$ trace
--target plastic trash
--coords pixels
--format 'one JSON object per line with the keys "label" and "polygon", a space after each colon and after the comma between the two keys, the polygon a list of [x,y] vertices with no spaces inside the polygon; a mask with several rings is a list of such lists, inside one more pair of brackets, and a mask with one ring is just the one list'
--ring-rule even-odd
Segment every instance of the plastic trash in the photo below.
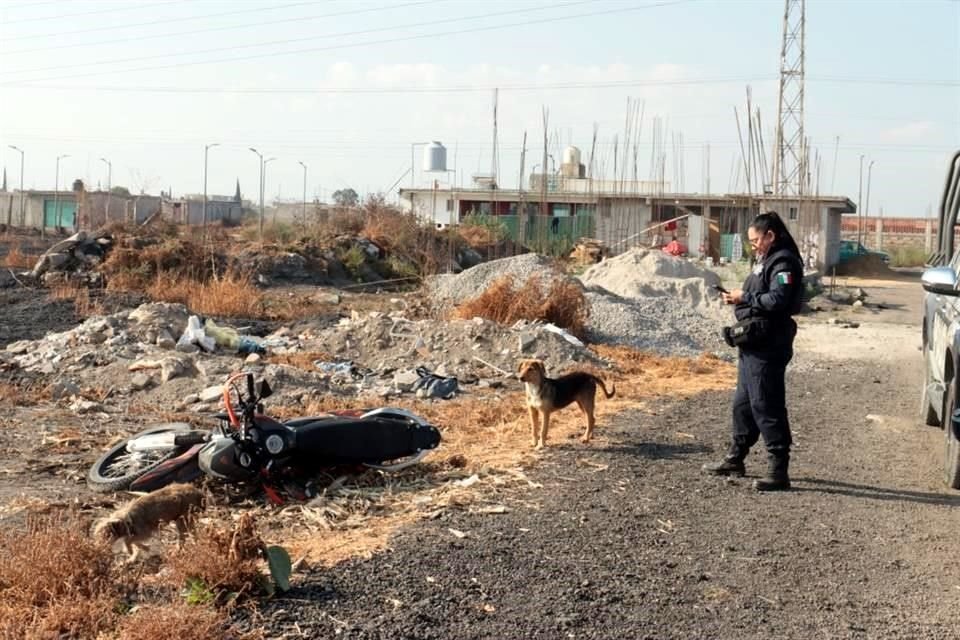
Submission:
{"label": "plastic trash", "polygon": [[247,355],[255,353],[262,355],[266,353],[266,349],[259,343],[248,336],[240,336],[237,348],[237,352],[240,354]]}
{"label": "plastic trash", "polygon": [[417,397],[448,399],[452,398],[460,388],[456,377],[446,377],[440,376],[430,371],[424,367],[417,367],[416,372],[420,377],[412,386],[412,390],[416,392]]}
{"label": "plastic trash", "polygon": [[207,319],[204,324],[204,331],[215,340],[216,345],[234,351],[238,350],[240,339],[240,334],[235,330],[231,328],[218,326],[212,320]]}
{"label": "plastic trash", "polygon": [[198,316],[193,315],[188,317],[187,326],[177,342],[176,348],[181,351],[188,350],[190,345],[194,345],[207,352],[213,352],[216,347],[216,342],[214,338],[207,335],[203,327]]}

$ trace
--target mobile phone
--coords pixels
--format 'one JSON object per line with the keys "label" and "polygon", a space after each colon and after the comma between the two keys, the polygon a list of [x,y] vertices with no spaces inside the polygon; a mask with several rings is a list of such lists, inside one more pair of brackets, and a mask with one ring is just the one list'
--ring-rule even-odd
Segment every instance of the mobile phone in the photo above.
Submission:
{"label": "mobile phone", "polygon": [[712,285],[713,286],[711,287],[720,293],[726,294],[730,292],[729,291],[723,287],[719,285]]}

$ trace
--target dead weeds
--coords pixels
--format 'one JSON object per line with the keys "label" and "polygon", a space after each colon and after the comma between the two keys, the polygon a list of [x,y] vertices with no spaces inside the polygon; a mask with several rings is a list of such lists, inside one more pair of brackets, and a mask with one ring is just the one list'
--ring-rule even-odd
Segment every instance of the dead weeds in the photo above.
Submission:
{"label": "dead weeds", "polygon": [[199,530],[181,550],[163,559],[158,574],[146,577],[142,571],[116,565],[111,547],[88,534],[88,523],[72,512],[61,511],[53,515],[27,517],[26,530],[11,528],[0,530],[0,638],[59,639],[117,638],[133,640],[171,636],[183,640],[210,640],[226,638],[253,640],[264,637],[259,633],[242,633],[232,627],[222,604],[234,605],[240,596],[259,594],[265,578],[258,555],[262,546],[253,517],[245,513],[232,528],[211,524]]}
{"label": "dead weeds", "polygon": [[454,316],[464,319],[482,317],[504,325],[511,325],[520,320],[551,322],[580,338],[585,337],[587,321],[589,317],[589,305],[581,289],[576,284],[564,279],[555,280],[545,296],[540,277],[535,274],[518,288],[512,276],[505,276],[496,280],[480,295],[459,305],[454,311]]}
{"label": "dead weeds", "polygon": [[21,251],[20,246],[15,244],[9,250],[3,261],[3,266],[12,269],[29,269],[33,267],[37,259],[35,256],[26,255]]}

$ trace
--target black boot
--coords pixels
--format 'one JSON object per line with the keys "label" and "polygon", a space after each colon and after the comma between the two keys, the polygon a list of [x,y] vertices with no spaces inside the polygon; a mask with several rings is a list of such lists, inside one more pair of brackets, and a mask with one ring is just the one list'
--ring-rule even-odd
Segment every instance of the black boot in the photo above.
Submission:
{"label": "black boot", "polygon": [[702,470],[707,474],[719,476],[732,476],[743,477],[746,472],[742,457],[728,455],[720,463],[710,463],[702,465]]}
{"label": "black boot", "polygon": [[773,491],[786,491],[790,489],[790,482],[788,474],[789,458],[789,453],[771,453],[769,456],[768,469],[767,474],[762,478],[754,481],[753,486],[755,490],[764,492]]}

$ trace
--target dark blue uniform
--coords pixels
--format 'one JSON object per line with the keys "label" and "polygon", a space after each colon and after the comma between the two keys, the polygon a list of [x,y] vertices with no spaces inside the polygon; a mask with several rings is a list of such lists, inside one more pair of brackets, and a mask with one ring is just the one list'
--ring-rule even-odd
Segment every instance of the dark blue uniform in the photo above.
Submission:
{"label": "dark blue uniform", "polygon": [[733,434],[730,457],[741,462],[758,439],[762,435],[770,457],[772,471],[786,475],[790,446],[792,442],[785,400],[785,370],[793,355],[793,342],[798,328],[791,316],[799,312],[802,302],[802,282],[803,268],[800,259],[790,251],[774,249],[757,265],[742,287],[743,301],[735,306],[735,315],[738,321],[758,317],[766,318],[766,328],[760,341],[748,347],[740,347],[737,386],[733,402]]}

